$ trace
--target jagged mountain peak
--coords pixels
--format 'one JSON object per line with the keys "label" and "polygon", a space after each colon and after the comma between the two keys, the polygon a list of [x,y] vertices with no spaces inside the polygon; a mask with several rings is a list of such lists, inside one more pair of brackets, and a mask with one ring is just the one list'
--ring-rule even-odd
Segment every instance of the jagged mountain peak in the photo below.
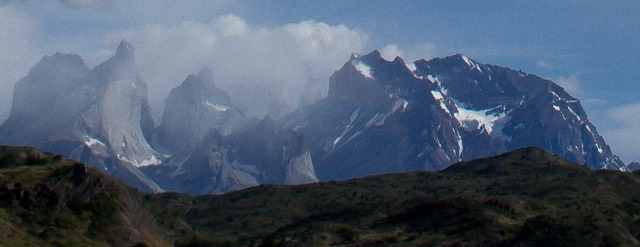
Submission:
{"label": "jagged mountain peak", "polygon": [[124,60],[133,60],[135,57],[135,49],[133,45],[126,40],[122,39],[118,46],[114,57]]}
{"label": "jagged mountain peak", "polygon": [[37,63],[31,68],[30,73],[31,75],[32,73],[45,72],[51,70],[59,70],[70,67],[80,67],[89,70],[83,58],[76,54],[72,53],[65,53],[57,52],[52,55],[46,55],[41,58],[38,63]]}
{"label": "jagged mountain peak", "polygon": [[382,59],[381,53],[376,49],[371,52],[364,55],[355,52],[351,54],[349,61],[357,60],[361,60],[378,59]]}
{"label": "jagged mountain peak", "polygon": [[203,80],[210,81],[214,81],[213,73],[208,67],[204,67],[198,72],[197,77]]}
{"label": "jagged mountain peak", "polygon": [[178,86],[172,89],[165,102],[165,108],[161,123],[156,132],[157,141],[156,146],[169,149],[172,154],[180,156],[188,154],[195,145],[200,142],[204,134],[213,128],[223,133],[227,132],[233,125],[232,122],[240,119],[241,114],[235,107],[228,93],[215,85],[213,78],[213,74],[209,69],[205,67],[196,74],[192,73]]}
{"label": "jagged mountain peak", "polygon": [[213,77],[213,73],[206,67],[202,69],[197,73],[193,73],[188,75],[184,82],[178,87],[173,89],[182,88],[182,90],[187,90],[186,88],[192,88],[187,91],[193,91],[190,93],[197,94],[205,94],[208,92],[210,93],[214,91],[222,91],[216,85]]}
{"label": "jagged mountain peak", "polygon": [[398,77],[400,78],[407,79],[413,77],[414,66],[410,64],[406,64],[402,57],[397,56],[392,60],[390,61],[383,58],[378,50],[375,50],[365,55],[358,55],[357,53],[353,53],[350,59],[341,70],[356,71],[366,80],[375,81],[385,84],[399,80],[394,80],[392,79]]}
{"label": "jagged mountain peak", "polygon": [[132,44],[123,39],[120,43],[114,55],[104,62],[96,66],[93,71],[100,80],[107,83],[122,80],[131,80],[134,82],[132,86],[144,88],[145,91],[147,86],[141,79],[135,61],[135,50]]}
{"label": "jagged mountain peak", "polygon": [[631,171],[635,171],[640,170],[640,162],[634,161],[627,164],[627,169]]}
{"label": "jagged mountain peak", "polygon": [[59,51],[52,55],[51,56],[47,55],[42,58],[40,62],[41,62],[64,61],[76,63],[83,64],[85,63],[83,58],[80,56],[76,54],[72,53],[64,53]]}

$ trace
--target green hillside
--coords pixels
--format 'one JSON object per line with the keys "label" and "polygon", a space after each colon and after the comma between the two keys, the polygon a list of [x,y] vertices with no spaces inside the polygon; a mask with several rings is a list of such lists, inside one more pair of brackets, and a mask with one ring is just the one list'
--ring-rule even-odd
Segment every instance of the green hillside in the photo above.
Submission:
{"label": "green hillside", "polygon": [[172,246],[155,221],[154,217],[142,206],[143,195],[95,169],[71,160],[63,160],[58,156],[27,147],[0,147],[0,245],[5,246],[133,246],[137,244],[157,246]]}
{"label": "green hillside", "polygon": [[[81,245],[90,246],[109,245],[124,246],[139,245],[214,246],[224,245],[259,246],[396,245],[493,246],[637,246],[640,233],[640,195],[638,174],[604,170],[595,171],[561,160],[539,148],[524,148],[493,157],[455,164],[440,172],[415,172],[383,175],[351,180],[294,186],[264,185],[222,195],[193,197],[176,193],[143,195],[102,174],[98,171],[74,162],[53,157],[45,159],[48,165],[25,163],[13,165],[1,154],[0,187],[0,243],[6,246],[27,245]],[[137,233],[135,241],[123,241],[124,235]]]}

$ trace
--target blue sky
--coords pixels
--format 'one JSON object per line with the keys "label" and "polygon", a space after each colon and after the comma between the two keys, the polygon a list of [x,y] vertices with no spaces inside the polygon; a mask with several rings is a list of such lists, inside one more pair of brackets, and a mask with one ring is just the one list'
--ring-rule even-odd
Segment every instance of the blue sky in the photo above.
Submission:
{"label": "blue sky", "polygon": [[640,6],[639,0],[617,1],[348,1],[242,1],[236,0],[202,1],[190,0],[184,1],[152,0],[142,1],[104,0],[0,0],[0,58],[0,120],[6,118],[9,110],[12,87],[17,80],[28,73],[28,69],[44,55],[51,55],[57,51],[78,53],[84,57],[89,66],[93,66],[110,56],[121,38],[126,38],[136,46],[138,63],[143,77],[150,86],[150,100],[157,110],[170,88],[180,83],[187,75],[207,65],[213,70],[220,85],[232,91],[256,85],[275,88],[273,93],[294,106],[300,92],[310,85],[325,89],[330,74],[347,60],[351,52],[365,53],[378,48],[388,59],[399,54],[407,61],[461,53],[479,61],[518,69],[556,81],[581,100],[591,120],[614,150],[626,162],[640,159],[640,98]]}

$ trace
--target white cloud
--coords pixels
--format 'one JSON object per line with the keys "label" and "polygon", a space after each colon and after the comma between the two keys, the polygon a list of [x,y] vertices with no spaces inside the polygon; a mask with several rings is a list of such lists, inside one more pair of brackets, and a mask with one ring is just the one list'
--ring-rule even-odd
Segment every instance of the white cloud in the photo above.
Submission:
{"label": "white cloud", "polygon": [[587,99],[582,99],[581,102],[582,104],[599,105],[607,105],[609,102],[607,100],[598,98],[585,98]]}
{"label": "white cloud", "polygon": [[412,51],[412,55],[416,57],[408,57],[413,60],[422,59],[428,59],[432,58],[436,56],[436,46],[433,44],[428,42],[424,42],[413,47]]}
{"label": "white cloud", "polygon": [[607,137],[609,143],[615,153],[628,160],[625,162],[634,161],[640,161],[640,150],[637,144],[640,143],[640,102],[611,109],[608,114],[610,121],[614,122],[613,128],[602,132],[602,135]]}
{"label": "white cloud", "polygon": [[4,6],[0,6],[0,34],[1,32],[0,41],[0,60],[0,123],[5,120],[10,110],[13,90],[16,81],[27,75],[30,67],[37,62],[42,53],[31,44],[32,37],[36,31],[36,26],[30,18],[17,9],[8,5]]}
{"label": "white cloud", "polygon": [[556,79],[556,83],[562,87],[569,93],[574,97],[580,94],[580,83],[577,76],[575,74],[568,77],[563,77],[561,76],[560,78]]}
{"label": "white cloud", "polygon": [[216,29],[220,31],[222,36],[227,38],[235,36],[241,36],[246,34],[249,30],[248,26],[243,19],[237,16],[233,15],[225,15],[219,17],[214,20],[213,25]]}
{"label": "white cloud", "polygon": [[416,60],[421,59],[425,59],[427,60],[434,57],[436,51],[436,47],[433,43],[424,42],[404,48],[400,48],[397,44],[389,44],[384,47],[380,50],[381,56],[387,60],[393,60],[396,56],[400,56],[406,63],[410,63]]}
{"label": "white cloud", "polygon": [[177,85],[189,74],[206,65],[208,57],[213,54],[215,42],[220,36],[211,24],[191,22],[184,22],[175,26],[157,25],[148,25],[138,29],[131,29],[116,33],[107,36],[104,49],[96,54],[95,61],[103,61],[112,55],[121,39],[126,39],[135,46],[137,63],[139,69],[144,79],[149,83],[149,97],[159,103],[168,95],[169,90]]}
{"label": "white cloud", "polygon": [[540,60],[536,61],[536,67],[540,68],[541,69],[549,70],[553,68],[553,66],[547,61],[543,60]]}
{"label": "white cloud", "polygon": [[61,3],[68,7],[78,9],[84,8],[105,9],[111,9],[112,7],[112,1],[110,0],[57,0]]}
{"label": "white cloud", "polygon": [[[217,16],[211,23],[191,22],[184,22],[178,25],[149,25],[139,28],[113,33],[106,38],[105,50],[113,50],[121,38],[125,38],[135,45],[137,61],[143,77],[149,85],[149,93],[152,104],[159,108],[171,89],[183,81],[187,75],[207,66],[213,71],[218,84],[229,91],[234,101],[252,109],[251,115],[260,116],[268,111],[276,115],[296,107],[301,95],[308,86],[317,87],[326,92],[328,85],[328,79],[332,72],[343,65],[351,52],[362,51],[369,37],[365,34],[342,25],[335,26],[310,20],[271,28],[253,28],[247,25],[243,19],[234,15]],[[309,78],[318,78],[309,86]],[[102,54],[112,54],[103,50]],[[269,101],[272,97],[279,101]]]}
{"label": "white cloud", "polygon": [[396,56],[402,57],[404,60],[404,53],[403,51],[399,49],[398,45],[394,44],[389,44],[380,50],[381,56],[385,59],[390,61],[394,60]]}

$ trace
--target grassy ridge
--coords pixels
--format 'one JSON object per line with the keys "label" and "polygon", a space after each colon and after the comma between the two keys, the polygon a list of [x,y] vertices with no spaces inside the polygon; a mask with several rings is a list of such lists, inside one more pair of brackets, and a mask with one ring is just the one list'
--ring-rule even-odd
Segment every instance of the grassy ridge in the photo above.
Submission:
{"label": "grassy ridge", "polygon": [[27,147],[0,147],[0,245],[5,246],[131,246],[139,243],[157,246],[170,246],[171,244],[162,233],[161,229],[155,224],[155,220],[142,206],[142,194],[92,168],[72,160],[62,160],[60,156],[47,153],[42,153],[35,149]]}
{"label": "grassy ridge", "polygon": [[[105,245],[130,246],[134,244],[190,246],[283,246],[373,245],[406,244],[413,245],[532,246],[638,246],[640,233],[640,179],[637,174],[612,171],[593,171],[560,159],[538,148],[525,148],[493,157],[455,164],[440,172],[415,172],[383,175],[345,181],[337,181],[295,186],[264,185],[222,195],[192,197],[178,193],[169,193],[142,195],[103,175],[89,172],[82,176],[76,175],[80,166],[64,163],[69,161],[56,161],[46,166],[13,166],[0,170],[0,192],[20,180],[24,189],[13,189],[26,196],[0,200],[0,242],[4,245]],[[50,185],[50,191],[56,191],[55,180],[71,184],[61,200],[45,200],[39,184]],[[140,231],[137,240],[125,242],[115,237]],[[53,202],[66,204],[52,208],[43,206]],[[74,198],[92,198],[75,205]],[[68,196],[81,189],[83,196]]]}
{"label": "grassy ridge", "polygon": [[255,245],[286,245],[389,244],[407,243],[421,245],[455,245],[459,244],[505,246],[520,244],[536,246],[557,245],[599,246],[606,245],[640,245],[640,194],[637,189],[640,182],[636,174],[608,171],[592,171],[560,159],[538,148],[526,148],[494,157],[456,164],[441,172],[416,172],[384,175],[346,181],[320,183],[301,186],[260,186],[219,196],[204,196],[193,198],[178,194],[161,194],[148,196],[149,203],[165,229],[183,229],[168,233],[179,240],[178,244],[191,244],[197,246],[232,244]]}

